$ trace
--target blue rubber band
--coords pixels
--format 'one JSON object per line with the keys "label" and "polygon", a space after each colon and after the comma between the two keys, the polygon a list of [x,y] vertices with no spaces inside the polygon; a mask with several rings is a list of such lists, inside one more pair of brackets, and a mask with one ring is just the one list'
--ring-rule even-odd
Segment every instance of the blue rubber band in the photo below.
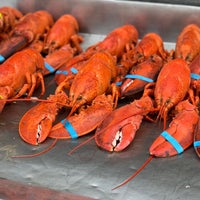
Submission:
{"label": "blue rubber band", "polygon": [[52,73],[55,72],[55,69],[50,65],[46,62],[44,64],[46,69]]}
{"label": "blue rubber band", "polygon": [[163,131],[161,134],[166,140],[172,144],[172,145],[176,150],[179,154],[183,152],[184,150],[182,147],[175,138],[170,135],[167,131]]}
{"label": "blue rubber band", "polygon": [[128,74],[124,77],[126,78],[139,79],[150,83],[153,82],[155,81],[151,79],[143,76],[142,75],[132,74]]}
{"label": "blue rubber band", "polygon": [[114,83],[117,85],[115,86],[121,86],[122,85],[122,81]]}
{"label": "blue rubber band", "polygon": [[64,71],[60,70],[58,70],[57,69],[56,74],[62,74],[67,75],[69,73],[67,71],[63,70]]}
{"label": "blue rubber band", "polygon": [[1,55],[0,56],[0,62],[4,62],[5,61],[5,57]]}
{"label": "blue rubber band", "polygon": [[193,143],[194,147],[200,147],[200,141],[196,141]]}
{"label": "blue rubber band", "polygon": [[200,79],[200,75],[193,73],[191,73],[190,77],[197,80]]}
{"label": "blue rubber band", "polygon": [[71,69],[70,67],[70,70],[73,74],[77,74],[78,72],[78,70],[76,68],[72,67]]}
{"label": "blue rubber band", "polygon": [[65,128],[69,133],[72,139],[78,138],[78,134],[77,133],[70,122],[67,120],[65,119],[60,122],[64,125]]}

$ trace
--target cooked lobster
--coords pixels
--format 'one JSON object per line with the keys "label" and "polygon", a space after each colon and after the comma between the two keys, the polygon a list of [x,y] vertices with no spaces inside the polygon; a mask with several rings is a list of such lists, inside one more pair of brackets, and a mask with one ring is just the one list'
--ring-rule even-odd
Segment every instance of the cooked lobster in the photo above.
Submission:
{"label": "cooked lobster", "polygon": [[27,93],[27,97],[30,97],[33,93],[38,84],[41,83],[41,87],[42,89],[41,94],[44,94],[45,90],[45,87],[43,78],[44,64],[44,60],[40,53],[32,49],[28,48],[25,49],[20,51],[16,53],[7,59],[0,67],[0,100],[1,98],[0,105],[0,110],[1,112],[3,108],[6,103],[6,100],[10,98],[18,98]]}
{"label": "cooked lobster", "polygon": [[[47,138],[52,128],[52,124],[54,121],[58,112],[63,106],[72,107],[71,111],[66,120],[75,112],[81,107],[85,105],[90,104],[94,99],[103,94],[109,92],[110,94],[111,84],[117,74],[117,68],[115,59],[107,52],[98,52],[92,56],[75,77],[70,88],[69,97],[65,93],[63,88],[67,82],[63,82],[56,88],[55,95],[51,95],[48,99],[52,102],[45,103],[43,102],[32,108],[31,110],[27,111],[20,121],[19,128],[20,135],[22,139],[27,138],[25,141],[31,144],[39,144],[35,141],[40,141],[37,135],[38,135],[42,138]],[[113,90],[112,103],[113,101],[113,108],[115,108],[117,103],[117,91]],[[60,127],[56,126],[53,131],[52,135],[57,133],[59,136]],[[66,138],[67,136],[67,130],[65,130]],[[28,126],[23,124],[31,124]],[[30,134],[30,132],[31,136],[25,136]],[[38,117],[34,116],[38,115]]]}
{"label": "cooked lobster", "polygon": [[32,42],[40,39],[40,37],[44,37],[44,35],[50,28],[53,25],[54,21],[52,15],[48,12],[44,10],[40,10],[33,13],[29,13],[20,18],[19,22],[15,25],[10,34],[10,35],[9,39],[4,41],[0,44],[0,48],[1,62],[5,61],[6,59],[14,53],[22,49]]}
{"label": "cooked lobster", "polygon": [[185,60],[190,63],[199,53],[200,51],[200,29],[198,25],[194,24],[190,24],[186,26],[185,26],[178,36],[177,39],[175,49],[175,58],[181,58]]}
{"label": "cooked lobster", "polygon": [[[85,51],[71,59],[66,65],[62,67],[56,72],[55,79],[58,85],[59,84],[67,77],[70,76],[70,80],[74,78],[73,74],[76,74],[80,69],[83,65],[82,63],[87,61],[91,56],[97,52],[103,51],[107,51],[113,56],[117,58],[117,61],[121,59],[122,55],[128,50],[133,48],[137,42],[138,40],[138,32],[136,28],[132,25],[128,24],[128,25],[121,26],[117,28],[112,31],[101,41],[89,47]],[[117,71],[121,70],[119,66]],[[119,71],[118,74],[119,76]]]}
{"label": "cooked lobster", "polygon": [[45,38],[43,52],[46,52],[44,53],[49,54],[67,44],[69,44],[73,47],[76,47],[77,51],[80,52],[82,51],[80,44],[83,40],[83,39],[79,34],[78,36],[79,27],[78,22],[75,17],[69,14],[64,14],[66,15],[63,15],[59,18],[57,20],[48,32]]}

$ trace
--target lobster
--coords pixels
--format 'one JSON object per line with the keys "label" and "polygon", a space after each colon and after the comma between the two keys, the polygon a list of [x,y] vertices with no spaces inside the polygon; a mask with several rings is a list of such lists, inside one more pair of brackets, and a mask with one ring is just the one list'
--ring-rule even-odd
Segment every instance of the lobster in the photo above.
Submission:
{"label": "lobster", "polygon": [[[176,105],[175,110],[177,113],[169,125],[169,127],[161,133],[161,135],[156,138],[152,144],[149,149],[150,156],[149,157],[143,165],[132,175],[127,179],[113,189],[116,189],[124,185],[134,178],[134,177],[140,173],[142,169],[144,169],[151,160],[155,157],[162,157],[162,158],[166,157],[173,156],[183,153],[183,151],[190,147],[192,144],[194,139],[194,135],[195,129],[199,121],[199,116],[198,111],[196,105],[191,104],[188,99],[181,101]],[[199,127],[196,129],[199,130]]]}
{"label": "lobster", "polygon": [[121,151],[125,149],[134,139],[136,134],[136,131],[139,129],[143,119],[153,108],[153,101],[149,94],[152,90],[145,88],[142,97],[139,99],[135,99],[134,101],[129,104],[127,104],[116,109],[109,114],[102,122],[97,128],[95,132],[95,141],[98,147],[105,150],[110,151]]}
{"label": "lobster", "polygon": [[77,51],[81,53],[82,49],[80,46],[80,42],[84,41],[83,40],[83,38],[77,34],[79,30],[79,26],[77,20],[72,15],[66,14],[64,15],[62,15],[54,24],[48,32],[45,38],[43,52],[46,52],[46,54],[49,54],[58,49],[64,45],[69,44],[71,44],[72,47],[76,47]]}
{"label": "lobster", "polygon": [[168,53],[164,48],[164,46],[162,38],[157,34],[152,32],[145,35],[135,48],[129,51],[123,55],[121,62],[122,65],[128,69],[129,69],[135,64],[139,62],[144,62],[146,59],[155,54],[160,56],[163,60],[166,60],[167,58]]}
{"label": "lobster", "polygon": [[[75,112],[80,108],[85,105],[89,104],[97,97],[103,94],[109,92],[109,94],[112,87],[112,95],[113,108],[117,107],[116,106],[118,97],[117,90],[115,90],[115,85],[112,86],[112,82],[117,75],[117,71],[116,60],[107,52],[97,52],[88,60],[75,77],[70,88],[68,97],[63,88],[67,82],[63,82],[56,88],[55,95],[50,95],[49,100],[53,101],[53,103],[43,102],[40,103],[25,113],[25,114],[20,121],[19,126],[19,132],[22,139],[27,138],[25,141],[31,144],[37,144],[39,143],[34,141],[40,141],[40,137],[47,138],[52,128],[52,123],[54,122],[59,110],[64,106],[71,107],[71,110],[67,117],[67,119]],[[58,125],[53,131],[52,135],[60,132],[60,128]],[[67,130],[64,130],[66,135],[67,135]],[[32,136],[25,136],[30,135]]]}
{"label": "lobster", "polygon": [[188,91],[190,87],[190,80],[191,82],[190,74],[190,70],[188,65],[186,61],[182,59],[178,58],[177,59],[173,59],[167,62],[162,68],[157,78],[157,79],[156,83],[150,83],[148,84],[155,85],[154,96],[156,104],[156,106],[159,111],[157,119],[161,117],[162,118],[164,119],[164,125],[163,130],[164,128],[165,130],[166,126],[167,115],[170,110],[171,109],[181,101],[183,100],[188,93]]}
{"label": "lobster", "polygon": [[130,96],[142,91],[147,83],[151,82],[155,82],[158,75],[163,65],[163,61],[160,56],[156,55],[152,55],[144,61],[133,66],[129,74],[125,75],[125,78],[120,87],[120,95],[121,97]]}
{"label": "lobster", "polygon": [[175,49],[175,58],[181,58],[185,60],[189,63],[199,54],[200,50],[200,27],[195,24],[190,24],[186,26],[185,26],[178,36],[177,39]]}
{"label": "lobster", "polygon": [[[59,84],[65,79],[65,78],[69,76],[73,79],[75,74],[78,72],[83,65],[82,63],[86,62],[91,56],[97,52],[103,51],[107,51],[113,56],[117,58],[117,61],[120,60],[123,54],[130,49],[134,47],[138,40],[138,32],[136,28],[132,25],[128,24],[129,25],[124,25],[117,28],[112,31],[101,41],[89,47],[83,52],[72,59],[64,66],[59,69],[60,70],[56,72],[55,79],[58,85]],[[119,66],[117,71],[121,70]],[[118,75],[119,77],[119,73],[118,71]]]}
{"label": "lobster", "polygon": [[54,23],[52,15],[48,12],[44,10],[40,10],[33,13],[29,13],[23,16],[14,27],[11,32],[10,35],[9,39],[4,41],[0,44],[0,48],[1,62],[3,62],[10,56],[14,53],[22,49],[34,41],[38,40],[42,37],[44,37],[44,35],[50,28],[53,24]]}
{"label": "lobster", "polygon": [[41,95],[43,95],[45,91],[43,76],[44,64],[44,60],[40,53],[32,49],[28,48],[26,48],[14,54],[5,61],[0,67],[0,100],[1,98],[0,105],[0,112],[2,111],[7,99],[12,98],[18,98],[25,94],[27,91],[27,97],[31,97],[35,89],[40,83],[42,88]]}
{"label": "lobster", "polygon": [[0,33],[2,33],[9,34],[12,29],[13,29],[16,24],[20,19],[23,15],[20,11],[15,8],[9,7],[10,6],[5,6],[0,8]]}
{"label": "lobster", "polygon": [[[97,129],[97,145],[104,149],[108,149],[108,151],[112,151],[113,147],[112,146],[113,142],[117,146],[119,150],[123,150],[123,148],[133,140],[132,133],[132,126],[130,125],[124,131],[129,138],[123,136],[126,134],[122,134],[124,128],[121,127],[123,123],[127,120],[130,124],[136,122],[137,126],[142,122],[137,119],[137,117],[141,120],[143,116],[148,113],[157,111],[159,112],[157,118],[160,117],[164,118],[164,129],[165,131],[167,115],[170,109],[171,109],[184,99],[189,89],[190,83],[190,71],[187,63],[182,59],[176,59],[170,61],[164,65],[159,74],[156,83],[149,83],[145,86],[145,90],[150,91],[145,93],[145,95],[153,93],[153,100],[154,102],[152,107],[148,106],[142,101],[144,101],[142,96],[141,100],[136,100],[131,104],[126,106],[113,111],[113,115],[111,114],[107,121],[103,122],[101,127]],[[132,116],[135,112],[136,114],[139,108],[140,110],[136,116]],[[126,117],[130,113],[130,119]],[[144,110],[142,113],[142,106],[144,106]],[[135,110],[131,109],[132,104]],[[141,104],[140,108],[137,104]],[[110,119],[114,119],[112,123]],[[136,103],[139,101],[141,103]],[[176,73],[173,71],[177,71]],[[124,113],[123,115],[120,113]],[[114,141],[118,140],[118,142]]]}

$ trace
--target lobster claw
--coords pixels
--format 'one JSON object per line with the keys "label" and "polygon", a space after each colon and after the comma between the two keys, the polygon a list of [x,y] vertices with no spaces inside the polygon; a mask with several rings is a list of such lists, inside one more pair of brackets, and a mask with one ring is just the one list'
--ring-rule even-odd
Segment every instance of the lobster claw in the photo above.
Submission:
{"label": "lobster claw", "polygon": [[94,130],[104,119],[108,114],[112,112],[113,108],[113,103],[111,95],[107,95],[103,94],[98,96],[93,100],[92,104],[85,109],[84,108],[77,114],[69,116],[54,126],[53,127],[48,137],[52,138],[61,139],[73,139],[87,134]]}
{"label": "lobster claw", "polygon": [[125,105],[115,110],[105,118],[101,125],[97,127],[97,129],[95,133],[95,140],[97,145],[101,148],[108,151],[121,151],[125,149],[133,140],[135,136],[136,132],[139,128],[143,118],[153,107],[153,103],[150,97],[148,96],[144,96],[146,97],[141,97],[141,99],[133,101],[132,103]]}
{"label": "lobster claw", "polygon": [[33,145],[37,145],[42,142],[47,138],[52,127],[52,124],[55,120],[57,113],[57,106],[55,102],[48,102],[50,103],[45,102],[41,102],[32,108],[24,114],[20,121],[19,126],[19,133],[21,138],[26,142]]}

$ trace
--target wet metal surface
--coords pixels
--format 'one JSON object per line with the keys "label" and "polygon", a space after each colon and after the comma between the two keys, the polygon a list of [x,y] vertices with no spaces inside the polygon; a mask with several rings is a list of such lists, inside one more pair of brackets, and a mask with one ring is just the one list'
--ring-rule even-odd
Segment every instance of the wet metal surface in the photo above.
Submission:
{"label": "wet metal surface", "polygon": [[[32,146],[22,141],[19,136],[18,131],[18,124],[20,119],[25,112],[36,103],[32,102],[16,102],[7,104],[0,116],[0,177],[11,180],[31,186],[43,187],[55,190],[102,200],[132,200],[136,199],[149,200],[154,200],[189,199],[194,200],[199,199],[200,181],[200,162],[192,146],[181,155],[168,158],[154,158],[146,168],[133,180],[126,185],[116,190],[111,190],[116,186],[123,181],[138,169],[149,156],[148,150],[153,141],[162,132],[162,125],[152,123],[144,121],[136,135],[134,142],[125,150],[119,153],[112,153],[106,152],[98,148],[93,140],[69,156],[67,153],[74,147],[89,138],[92,134],[90,134],[79,139],[58,141],[55,147],[47,153],[38,157],[24,159],[12,158],[13,155],[30,154],[38,152],[50,145],[53,140],[48,139],[42,144],[38,146]],[[170,16],[171,20],[163,22],[162,26],[157,23],[145,24],[139,25],[141,18],[146,20],[149,13],[152,18],[152,10],[156,6],[153,4],[144,4],[137,2],[130,2],[127,4],[122,2],[114,3],[114,1],[95,1],[89,1],[91,5],[104,6],[108,10],[101,11],[96,7],[92,7],[96,12],[90,20],[83,15],[81,15],[88,23],[83,21],[82,26],[84,31],[89,30],[85,37],[84,48],[103,38],[105,34],[118,25],[125,22],[125,18],[133,13],[132,9],[143,9],[137,10],[138,18],[133,20],[137,24],[141,31],[141,36],[151,30],[157,30],[167,43],[168,48],[173,48],[175,37],[178,33],[181,27],[191,19],[199,18],[200,12],[200,8],[192,7],[187,8],[167,5],[166,7],[156,4],[159,9],[157,15],[166,13],[170,7],[171,13],[176,9],[179,14]],[[119,20],[115,16],[107,21],[99,21],[94,24],[94,20],[101,16],[101,12],[108,12],[112,5],[117,8],[113,9],[113,15],[119,12],[127,14],[118,16]],[[88,1],[75,1],[73,8],[72,1],[68,1],[71,9],[78,9],[82,12],[88,14],[84,9],[88,10],[87,3],[82,6],[82,3]],[[50,7],[53,1],[49,1],[47,9],[51,10],[55,9],[54,13],[60,12],[62,14],[65,8],[65,1],[57,1],[58,7]],[[54,92],[56,85],[52,80],[53,75],[45,77],[47,85],[47,95]],[[33,6],[26,9],[44,8],[47,4],[40,4],[30,0],[28,1]],[[25,10],[20,1],[12,1],[13,5],[19,6]],[[177,22],[178,19],[182,17],[184,13],[189,16],[183,21]],[[163,29],[167,22],[170,27]],[[173,27],[171,21],[176,22]],[[119,3],[122,6],[120,11]],[[103,16],[107,19],[108,15]],[[197,15],[194,14],[198,11]],[[114,20],[113,24],[110,23]],[[59,6],[64,5],[64,7]]]}

